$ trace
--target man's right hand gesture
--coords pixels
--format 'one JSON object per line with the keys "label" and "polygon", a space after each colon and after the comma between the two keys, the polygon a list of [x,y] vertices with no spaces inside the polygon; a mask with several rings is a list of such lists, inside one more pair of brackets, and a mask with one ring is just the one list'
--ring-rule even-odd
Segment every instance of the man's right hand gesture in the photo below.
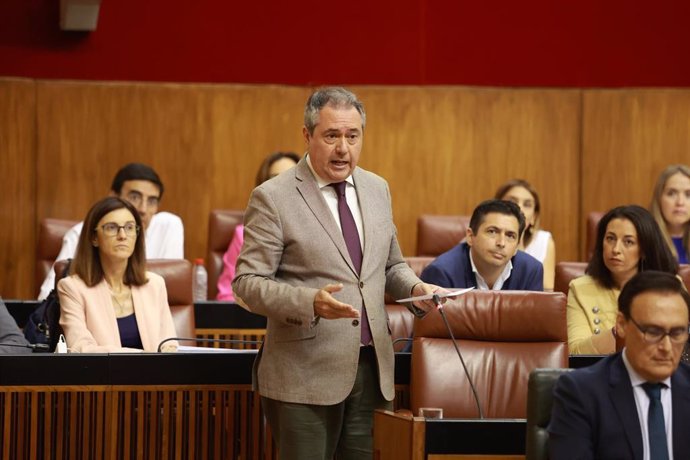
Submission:
{"label": "man's right hand gesture", "polygon": [[342,290],[343,286],[340,282],[337,284],[328,284],[318,291],[314,298],[313,306],[315,316],[327,319],[352,318],[359,318],[360,314],[358,310],[348,304],[343,303],[334,298],[331,294]]}

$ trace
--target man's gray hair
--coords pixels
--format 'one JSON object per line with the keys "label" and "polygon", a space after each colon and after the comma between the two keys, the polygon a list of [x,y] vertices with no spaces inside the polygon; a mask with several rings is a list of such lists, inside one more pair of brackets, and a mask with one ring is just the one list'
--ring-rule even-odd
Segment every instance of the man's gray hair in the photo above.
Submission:
{"label": "man's gray hair", "polygon": [[304,124],[310,135],[313,134],[315,128],[319,121],[319,113],[321,109],[328,105],[335,108],[349,108],[354,107],[362,117],[362,131],[366,124],[366,115],[363,104],[353,92],[341,87],[327,87],[316,90],[309,98],[305,106],[304,119]]}

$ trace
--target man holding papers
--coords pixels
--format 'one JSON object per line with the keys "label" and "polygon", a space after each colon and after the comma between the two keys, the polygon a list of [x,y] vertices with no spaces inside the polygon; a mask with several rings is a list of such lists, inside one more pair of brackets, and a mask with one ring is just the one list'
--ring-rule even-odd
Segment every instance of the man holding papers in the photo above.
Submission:
{"label": "man holding papers", "polygon": [[465,241],[441,255],[425,268],[421,275],[421,280],[448,288],[465,288],[474,287],[481,290],[520,290],[543,291],[543,265],[531,256],[517,249],[521,237],[525,227],[525,219],[518,206],[514,203],[502,200],[489,200],[481,203],[472,214]]}
{"label": "man holding papers", "polygon": [[[245,215],[244,241],[232,287],[236,295],[251,311],[267,316],[267,334],[255,366],[256,371],[254,383],[262,397],[262,407],[275,438],[281,459],[331,459],[336,453],[338,459],[372,459],[373,410],[377,408],[391,408],[394,395],[394,353],[384,305],[384,291],[397,298],[429,294],[439,288],[421,282],[403,260],[397,241],[388,186],[383,179],[358,167],[366,119],[363,106],[354,94],[342,88],[324,88],[313,93],[307,101],[303,132],[308,152],[294,168],[260,185],[253,191]],[[433,308],[433,300],[415,302],[419,308]]]}

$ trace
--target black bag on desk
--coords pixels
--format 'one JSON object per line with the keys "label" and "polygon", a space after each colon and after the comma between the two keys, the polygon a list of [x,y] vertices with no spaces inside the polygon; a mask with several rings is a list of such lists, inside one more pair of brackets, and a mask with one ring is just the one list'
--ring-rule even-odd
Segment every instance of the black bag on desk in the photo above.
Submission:
{"label": "black bag on desk", "polygon": [[[59,296],[55,287],[35,310],[30,315],[24,329],[24,335],[30,344],[45,344],[49,346],[49,351],[54,352],[60,335],[62,332],[59,322],[60,316],[60,311]],[[61,279],[67,275],[71,263],[71,259],[69,259],[64,270],[59,279]]]}

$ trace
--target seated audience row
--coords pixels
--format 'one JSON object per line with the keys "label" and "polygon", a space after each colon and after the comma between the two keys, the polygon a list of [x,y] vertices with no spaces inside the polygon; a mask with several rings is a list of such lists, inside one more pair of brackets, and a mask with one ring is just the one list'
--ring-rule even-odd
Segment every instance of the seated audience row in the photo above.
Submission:
{"label": "seated audience row", "polygon": [[[184,233],[182,221],[178,216],[168,212],[157,212],[164,190],[163,184],[157,173],[149,166],[139,163],[130,163],[121,168],[116,174],[111,185],[110,195],[118,197],[130,203],[135,209],[141,220],[146,237],[146,257],[150,259],[184,259]],[[68,231],[63,238],[62,247],[56,261],[68,259],[74,256],[84,223],[80,222]],[[39,300],[46,298],[55,285],[55,276],[54,269],[50,269],[41,287],[39,296]]]}

